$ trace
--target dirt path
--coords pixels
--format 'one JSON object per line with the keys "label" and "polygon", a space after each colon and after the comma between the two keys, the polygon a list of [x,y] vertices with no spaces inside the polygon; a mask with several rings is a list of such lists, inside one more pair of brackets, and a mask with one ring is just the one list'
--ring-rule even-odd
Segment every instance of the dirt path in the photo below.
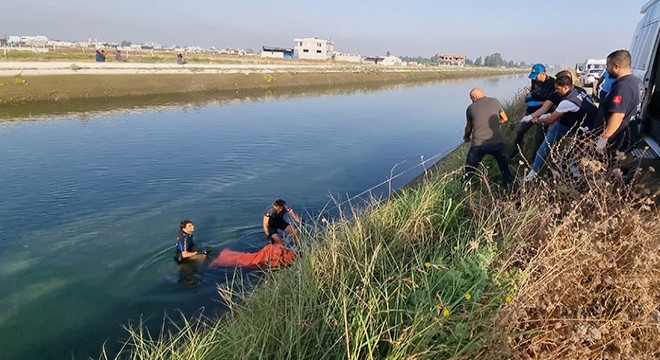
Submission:
{"label": "dirt path", "polygon": [[383,87],[461,77],[512,74],[512,69],[440,67],[430,68],[388,68],[372,66],[355,66],[256,64],[214,64],[186,66],[163,64],[104,63],[84,63],[84,67],[68,62],[30,62],[16,63],[0,62],[0,118],[35,116],[80,111],[106,110],[113,107],[119,108],[205,101],[272,95],[304,94],[311,91],[346,91],[368,87]]}

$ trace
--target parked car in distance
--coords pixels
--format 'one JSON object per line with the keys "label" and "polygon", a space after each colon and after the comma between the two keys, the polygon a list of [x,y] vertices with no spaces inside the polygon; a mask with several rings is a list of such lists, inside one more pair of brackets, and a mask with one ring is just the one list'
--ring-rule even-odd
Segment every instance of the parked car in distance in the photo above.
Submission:
{"label": "parked car in distance", "polygon": [[585,71],[580,75],[581,79],[582,82],[584,86],[590,86],[597,82],[600,77],[600,76],[603,71],[603,69],[590,69],[586,71]]}

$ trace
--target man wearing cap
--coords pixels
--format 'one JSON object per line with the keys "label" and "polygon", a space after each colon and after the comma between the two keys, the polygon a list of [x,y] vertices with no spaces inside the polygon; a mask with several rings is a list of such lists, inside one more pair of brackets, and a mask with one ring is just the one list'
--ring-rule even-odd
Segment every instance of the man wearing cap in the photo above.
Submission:
{"label": "man wearing cap", "polygon": [[524,136],[529,129],[536,126],[536,133],[534,149],[535,154],[543,141],[544,135],[543,126],[537,125],[533,123],[531,114],[540,108],[543,104],[555,91],[554,85],[555,79],[547,74],[545,65],[538,63],[533,65],[529,77],[531,80],[531,86],[530,91],[525,100],[527,105],[525,113],[516,132],[515,144],[510,157],[513,158],[520,152]]}
{"label": "man wearing cap", "polygon": [[512,182],[512,177],[508,166],[508,162],[504,153],[504,143],[503,138],[499,130],[499,126],[507,121],[508,117],[497,99],[486,97],[484,91],[480,88],[476,87],[471,90],[469,95],[472,102],[468,107],[466,111],[467,122],[463,139],[465,143],[471,141],[471,146],[468,152],[465,167],[465,172],[463,178],[463,182],[469,181],[474,174],[475,170],[485,155],[491,154],[496,160],[502,174],[503,180],[506,186],[511,186]]}

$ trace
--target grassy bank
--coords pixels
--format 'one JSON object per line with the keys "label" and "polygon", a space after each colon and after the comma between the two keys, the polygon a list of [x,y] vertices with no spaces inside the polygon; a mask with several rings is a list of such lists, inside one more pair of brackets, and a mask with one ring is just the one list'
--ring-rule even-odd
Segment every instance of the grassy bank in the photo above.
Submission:
{"label": "grassy bank", "polygon": [[[498,175],[491,162],[486,162],[487,171],[468,190],[457,180],[467,146],[461,147],[412,185],[396,193],[389,201],[375,202],[305,235],[305,255],[290,268],[265,274],[262,283],[250,293],[235,285],[219,289],[220,297],[229,305],[229,312],[222,318],[205,324],[191,320],[177,332],[151,335],[132,327],[130,339],[119,358],[144,359],[222,359],[226,358],[271,359],[383,359],[412,358],[421,359],[542,359],[658,358],[660,349],[660,213],[641,180],[650,169],[644,169],[625,187],[619,171],[604,171],[598,159],[586,157],[578,164],[584,176],[578,181],[565,177],[560,160],[537,182],[517,185],[513,192],[502,191],[495,183]],[[520,103],[507,107],[510,118],[520,118]]]}
{"label": "grassy bank", "polygon": [[511,74],[511,70],[503,69],[471,68],[459,69],[411,70],[391,72],[372,67],[340,68],[336,71],[314,72],[302,72],[290,71],[266,73],[245,71],[236,73],[138,74],[61,75],[0,77],[0,118],[19,118],[52,115],[74,112],[85,112],[151,106],[196,103],[278,95],[287,96],[312,92],[345,91],[380,88],[463,77]]}

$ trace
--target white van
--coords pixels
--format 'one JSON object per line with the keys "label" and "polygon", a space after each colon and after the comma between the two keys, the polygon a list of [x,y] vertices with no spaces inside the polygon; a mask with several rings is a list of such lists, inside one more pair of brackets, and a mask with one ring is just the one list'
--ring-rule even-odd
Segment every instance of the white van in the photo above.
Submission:
{"label": "white van", "polygon": [[632,71],[642,82],[645,88],[640,115],[640,131],[645,140],[658,156],[660,153],[660,119],[660,55],[658,51],[660,39],[660,0],[651,0],[641,8],[642,17],[635,31],[630,49],[632,60]]}

